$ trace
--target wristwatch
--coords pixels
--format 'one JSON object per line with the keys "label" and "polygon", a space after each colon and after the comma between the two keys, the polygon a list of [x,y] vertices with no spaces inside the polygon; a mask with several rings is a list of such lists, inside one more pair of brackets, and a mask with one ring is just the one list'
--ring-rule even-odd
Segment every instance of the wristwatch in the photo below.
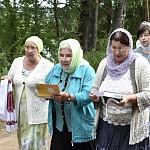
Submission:
{"label": "wristwatch", "polygon": [[71,96],[68,92],[68,96],[67,101],[70,102],[71,100]]}

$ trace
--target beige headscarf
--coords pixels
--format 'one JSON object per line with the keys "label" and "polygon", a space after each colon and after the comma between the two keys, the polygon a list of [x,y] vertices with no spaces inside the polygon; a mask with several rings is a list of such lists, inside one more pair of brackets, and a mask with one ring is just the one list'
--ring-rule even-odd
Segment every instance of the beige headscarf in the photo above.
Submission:
{"label": "beige headscarf", "polygon": [[40,53],[43,49],[43,41],[37,36],[32,36],[28,38],[27,38],[25,42],[25,46],[26,44],[26,43],[30,41],[31,42],[35,43],[38,49],[38,53]]}

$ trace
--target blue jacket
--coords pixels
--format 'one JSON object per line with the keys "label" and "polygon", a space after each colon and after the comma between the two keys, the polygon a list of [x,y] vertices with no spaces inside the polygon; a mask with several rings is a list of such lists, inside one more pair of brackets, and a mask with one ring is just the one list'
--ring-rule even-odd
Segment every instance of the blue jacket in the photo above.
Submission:
{"label": "blue jacket", "polygon": [[[92,87],[93,81],[94,81],[95,73],[94,69],[89,65],[84,65],[76,68],[75,72],[70,76],[70,89],[69,87],[70,94],[74,94],[75,98],[75,102],[71,102],[71,111],[72,131],[72,142],[74,143],[85,142],[93,139],[92,134],[93,129],[94,131],[94,125],[95,111],[93,103],[90,99],[89,97],[89,93]],[[58,84],[60,80],[60,76],[62,71],[62,68],[60,64],[56,64],[46,77],[46,83],[51,84]],[[48,124],[51,137],[53,133],[53,121],[55,120],[53,112],[53,100],[49,100],[48,117]]]}

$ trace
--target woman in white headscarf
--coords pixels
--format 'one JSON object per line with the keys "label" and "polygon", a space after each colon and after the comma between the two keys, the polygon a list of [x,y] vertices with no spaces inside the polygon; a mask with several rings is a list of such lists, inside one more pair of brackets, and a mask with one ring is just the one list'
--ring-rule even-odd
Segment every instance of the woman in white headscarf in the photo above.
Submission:
{"label": "woman in white headscarf", "polygon": [[140,44],[134,51],[135,52],[142,54],[142,56],[144,56],[148,61],[150,64],[150,22],[143,21],[140,26],[140,27],[137,32],[138,42],[139,40]]}
{"label": "woman in white headscarf", "polygon": [[[143,21],[140,26],[137,32],[138,41],[140,42],[139,48],[138,46],[137,48],[133,50],[134,51],[132,52],[139,53],[148,60],[148,61],[150,65],[150,22],[144,21]],[[149,132],[150,130],[150,117],[149,119]],[[150,106],[149,108],[149,115],[150,113]],[[150,137],[150,131],[149,133],[149,139]]]}
{"label": "woman in white headscarf", "polygon": [[47,122],[48,106],[48,102],[43,98],[38,97],[36,88],[35,83],[45,83],[45,78],[47,74],[51,69],[54,65],[53,63],[46,59],[41,56],[40,53],[43,49],[43,42],[39,37],[35,36],[30,36],[32,37],[27,38],[25,42],[25,56],[16,58],[13,62],[7,76],[0,77],[2,78],[0,79],[5,79],[7,78],[11,80],[14,86],[15,90],[14,94],[15,93],[16,94],[15,98],[17,116],[18,126],[17,135],[18,139],[19,149],[24,150],[47,150],[48,148],[47,138],[48,138]]}
{"label": "woman in white headscarf", "polygon": [[[126,29],[118,28],[111,34],[108,41],[107,50],[107,57],[101,61],[97,70],[95,79],[90,96],[91,100],[94,102],[97,112],[95,122],[96,140],[96,146],[97,150],[142,150],[148,150],[149,141],[148,136],[149,132],[148,127],[148,122],[149,116],[148,111],[148,107],[150,104],[150,67],[146,59],[142,55],[132,52],[133,45],[132,36]],[[100,91],[98,90],[104,91],[104,96],[100,97],[95,95],[93,91]],[[115,100],[113,103],[112,99]]]}

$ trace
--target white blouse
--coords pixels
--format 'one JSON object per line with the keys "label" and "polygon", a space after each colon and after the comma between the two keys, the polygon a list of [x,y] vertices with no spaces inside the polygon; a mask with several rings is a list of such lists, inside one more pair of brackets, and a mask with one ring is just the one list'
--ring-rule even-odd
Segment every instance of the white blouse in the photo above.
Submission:
{"label": "white blouse", "polygon": [[[107,110],[107,117],[106,114],[106,103],[102,97],[102,110],[100,116],[103,120],[108,122],[108,123],[116,125],[120,125],[124,126],[125,125],[130,124],[132,112],[132,105],[131,103],[127,103],[124,107],[121,107],[109,106]],[[129,70],[120,78],[122,79],[116,80],[112,80],[108,74],[102,83],[100,87],[100,91],[101,90],[113,93],[117,93],[123,95],[123,94],[127,95],[129,94],[133,94],[133,89],[130,76],[130,70]]]}

